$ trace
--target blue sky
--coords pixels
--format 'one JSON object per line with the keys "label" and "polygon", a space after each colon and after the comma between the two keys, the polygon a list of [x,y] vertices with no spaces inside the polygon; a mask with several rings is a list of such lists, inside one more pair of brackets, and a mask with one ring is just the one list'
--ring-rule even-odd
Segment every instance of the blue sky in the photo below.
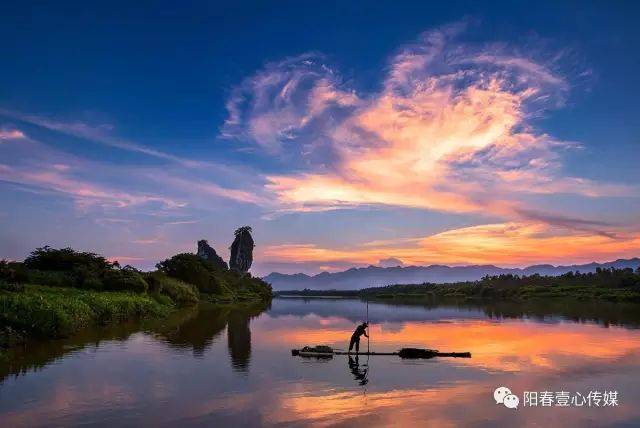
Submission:
{"label": "blue sky", "polygon": [[372,264],[391,256],[406,264],[495,262],[504,265],[581,262],[637,255],[640,251],[638,168],[640,31],[634,20],[639,8],[632,2],[458,2],[322,2],[148,2],[76,2],[3,4],[0,13],[0,151],[0,258],[21,259],[32,249],[45,244],[91,250],[145,268],[179,251],[193,251],[197,239],[206,238],[225,256],[236,226],[252,224],[257,244],[255,272],[314,272]]}

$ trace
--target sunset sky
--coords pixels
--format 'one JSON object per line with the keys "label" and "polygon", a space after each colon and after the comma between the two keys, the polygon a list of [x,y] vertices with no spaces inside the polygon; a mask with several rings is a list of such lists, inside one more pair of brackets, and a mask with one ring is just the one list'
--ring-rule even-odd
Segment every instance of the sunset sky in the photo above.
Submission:
{"label": "sunset sky", "polygon": [[406,2],[397,0],[369,2],[56,2],[4,2],[0,10],[0,258],[21,260],[35,247],[47,245],[89,250],[144,269],[178,252],[195,251],[197,239],[207,239],[226,259],[235,227],[252,225],[256,244],[254,274],[333,271],[368,265],[485,264],[520,266],[542,263],[569,264],[640,256],[640,29],[636,2]]}

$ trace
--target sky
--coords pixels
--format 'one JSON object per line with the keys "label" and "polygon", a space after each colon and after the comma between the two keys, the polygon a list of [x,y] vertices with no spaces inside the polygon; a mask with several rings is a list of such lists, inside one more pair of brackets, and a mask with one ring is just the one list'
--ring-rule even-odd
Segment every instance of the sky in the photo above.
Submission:
{"label": "sky", "polygon": [[335,271],[366,265],[491,264],[513,266],[598,262],[640,256],[640,72],[640,27],[635,20],[640,8],[635,2],[483,2],[394,1],[222,2],[5,2],[0,5],[0,228],[0,258],[22,260],[37,246],[73,247],[146,269],[176,253],[195,252],[197,239],[206,239],[226,259],[235,228],[251,224],[256,245],[252,270],[255,274]]}

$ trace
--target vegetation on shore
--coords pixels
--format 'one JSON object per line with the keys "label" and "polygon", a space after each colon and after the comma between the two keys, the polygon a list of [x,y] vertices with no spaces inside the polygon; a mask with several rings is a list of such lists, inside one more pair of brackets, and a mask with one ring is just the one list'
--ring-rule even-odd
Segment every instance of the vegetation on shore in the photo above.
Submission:
{"label": "vegetation on shore", "polygon": [[617,302],[640,302],[640,270],[624,269],[606,269],[598,268],[594,273],[569,272],[558,276],[543,276],[538,274],[529,276],[508,275],[488,276],[477,281],[443,284],[424,283],[420,284],[400,284],[346,291],[334,290],[312,290],[288,291],[280,294],[299,296],[334,296],[357,297],[369,299],[420,299],[432,297],[444,298],[490,300],[524,300],[536,298],[570,298],[578,300],[603,300]]}
{"label": "vegetation on shore", "polygon": [[173,306],[167,302],[160,301],[148,294],[139,294],[127,292],[104,292],[63,287],[54,287],[34,285],[3,286],[0,296],[0,321],[2,325],[35,337],[63,337],[91,325],[119,322],[132,318],[167,315]]}
{"label": "vegetation on shore", "polygon": [[232,303],[244,301],[269,301],[272,295],[270,285],[246,272],[230,270],[224,265],[217,265],[194,254],[185,253],[174,256],[157,264],[155,272],[143,272],[131,266],[122,267],[116,262],[111,262],[98,254],[76,251],[70,248],[57,249],[45,247],[34,250],[23,262],[0,261],[0,350],[30,337],[56,338],[66,336],[88,326],[119,322],[134,318],[165,316],[177,307],[193,305],[201,301],[220,303]]}
{"label": "vegetation on shore", "polygon": [[253,300],[266,300],[271,298],[272,293],[271,286],[259,278],[253,278],[249,272],[243,272],[231,269],[221,268],[206,260],[194,254],[186,253],[181,253],[161,262],[156,265],[158,272],[167,276],[186,283],[192,284],[196,287],[206,300],[225,302]]}

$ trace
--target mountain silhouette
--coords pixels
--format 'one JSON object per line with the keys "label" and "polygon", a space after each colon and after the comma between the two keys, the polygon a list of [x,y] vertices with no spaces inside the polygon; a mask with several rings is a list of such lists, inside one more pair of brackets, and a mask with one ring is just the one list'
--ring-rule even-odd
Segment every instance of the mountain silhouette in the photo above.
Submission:
{"label": "mountain silhouette", "polygon": [[593,272],[599,267],[604,268],[629,268],[636,269],[640,264],[640,257],[630,259],[619,259],[611,262],[601,263],[594,262],[580,265],[556,266],[548,264],[533,265],[525,268],[503,268],[492,265],[451,266],[441,265],[394,267],[384,267],[371,266],[360,268],[351,268],[345,271],[332,273],[326,272],[311,276],[302,273],[292,274],[285,274],[274,272],[262,278],[271,285],[275,291],[289,290],[316,289],[357,290],[357,289],[395,284],[418,284],[426,282],[435,283],[448,283],[478,280],[487,275],[513,274],[518,275],[559,275],[570,271]]}

